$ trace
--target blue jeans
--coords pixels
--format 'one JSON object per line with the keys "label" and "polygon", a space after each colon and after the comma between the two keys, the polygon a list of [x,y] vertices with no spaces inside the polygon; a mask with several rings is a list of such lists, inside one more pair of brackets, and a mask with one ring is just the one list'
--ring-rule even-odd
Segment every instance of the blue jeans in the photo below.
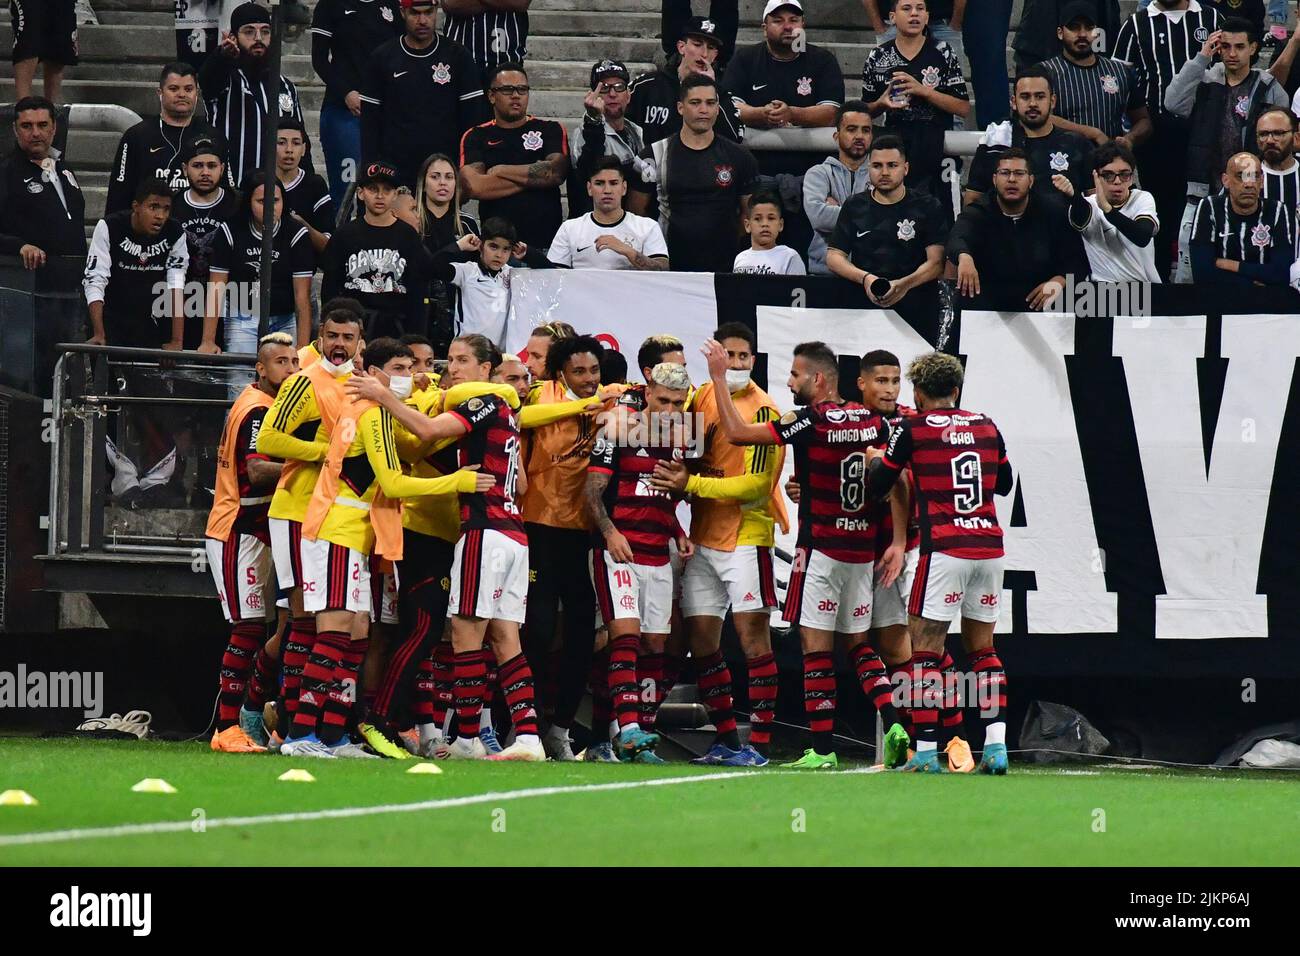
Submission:
{"label": "blue jeans", "polygon": [[355,180],[356,168],[360,161],[361,145],[361,120],[344,106],[324,104],[320,116],[320,140],[325,156],[326,176],[335,208],[341,208],[348,186]]}
{"label": "blue jeans", "polygon": [[990,124],[1008,119],[1010,114],[1009,82],[1006,61],[1006,47],[1013,4],[1013,0],[981,0],[979,13],[969,12],[963,23],[963,36],[967,58],[970,64],[977,128],[983,129]]}
{"label": "blue jeans", "polygon": [[[224,318],[224,341],[223,350],[228,353],[255,354],[257,350],[259,321],[257,316],[233,315]],[[237,366],[230,369],[228,375],[229,393],[232,400],[254,379],[250,368]],[[269,315],[267,333],[284,332],[296,339],[296,313]]]}

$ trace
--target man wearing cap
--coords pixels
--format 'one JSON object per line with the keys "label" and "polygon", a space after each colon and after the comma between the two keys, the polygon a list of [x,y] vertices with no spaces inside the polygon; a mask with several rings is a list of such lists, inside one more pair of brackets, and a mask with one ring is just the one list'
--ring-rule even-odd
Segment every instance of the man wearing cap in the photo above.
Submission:
{"label": "man wearing cap", "polygon": [[361,168],[358,173],[357,192],[363,215],[340,226],[330,239],[323,257],[322,302],[343,295],[359,300],[367,312],[364,338],[368,341],[383,335],[427,334],[427,313],[424,304],[432,262],[417,231],[396,217],[392,207],[401,180],[393,164],[378,159]]}
{"label": "man wearing cap", "polygon": [[1060,44],[1060,53],[1040,64],[1052,75],[1057,99],[1053,117],[1060,128],[1079,134],[1098,146],[1113,138],[1130,148],[1150,136],[1152,125],[1135,69],[1131,65],[1094,51],[1095,39],[1098,34],[1098,18],[1088,0],[1071,0],[1062,7],[1056,34]]}
{"label": "man wearing cap", "polygon": [[[716,35],[721,43],[718,66],[724,66],[734,52],[739,20],[739,0],[710,0],[707,22],[714,26]],[[690,0],[663,0],[661,10],[661,37],[665,54],[670,57],[674,53],[675,43],[685,27],[693,20]]]}
{"label": "man wearing cap", "polygon": [[[661,69],[638,76],[631,86],[631,99],[625,113],[640,126],[646,146],[676,134],[682,127],[681,115],[677,111],[678,92],[682,80],[692,72],[715,78],[714,66],[722,48],[718,24],[712,20],[695,17],[687,21],[676,42],[677,61]],[[723,104],[715,130],[720,137],[736,142],[740,141],[742,128],[736,106],[728,100]]]}
{"label": "man wearing cap", "polygon": [[174,190],[182,190],[188,187],[182,156],[189,144],[200,138],[211,138],[213,131],[208,122],[196,114],[199,98],[196,70],[187,63],[175,62],[161,68],[158,87],[159,113],[141,120],[122,134],[111,166],[105,210],[109,214],[130,207],[138,184],[145,178],[161,178],[168,181]]}
{"label": "man wearing cap", "polygon": [[336,206],[342,204],[348,185],[355,177],[356,167],[361,161],[362,80],[367,62],[378,47],[403,34],[400,0],[318,0],[313,15],[311,30],[311,52],[313,68],[326,88],[320,116],[320,138],[331,195]]}
{"label": "man wearing cap", "polygon": [[[189,261],[186,277],[187,288],[195,288],[191,283],[206,286],[209,276],[209,256],[214,236],[221,226],[232,221],[239,210],[239,197],[236,191],[226,187],[225,162],[225,145],[213,134],[187,142],[180,159],[188,187],[177,190],[172,200],[171,217],[184,228]],[[201,322],[192,322],[185,325],[185,348],[196,348],[201,342]]]}
{"label": "man wearing cap", "polygon": [[626,118],[630,97],[630,74],[622,62],[606,58],[593,65],[590,83],[591,90],[584,100],[585,113],[583,122],[574,126],[570,134],[569,217],[575,217],[592,210],[591,197],[587,194],[586,185],[599,159],[605,155],[615,156],[623,167],[625,180],[631,171],[635,160],[645,144],[640,126]]}
{"label": "man wearing cap", "polygon": [[736,100],[743,124],[762,129],[789,127],[830,127],[834,125],[836,109],[845,99],[843,73],[836,58],[829,50],[807,43],[803,8],[799,0],[767,0],[763,16],[764,41],[738,49],[723,78],[722,90]]}
{"label": "man wearing cap", "polygon": [[[232,181],[238,183],[249,173],[263,167],[263,141],[267,123],[276,124],[281,116],[291,116],[302,122],[304,118],[296,86],[283,74],[269,85],[273,91],[268,99],[268,54],[271,41],[270,14],[256,3],[248,2],[237,6],[231,13],[231,31],[223,36],[219,56],[210,57],[200,72],[199,84],[212,127],[222,135],[228,145],[228,170]],[[304,168],[313,169],[310,146],[303,161]]]}
{"label": "man wearing cap", "polygon": [[361,154],[363,163],[382,156],[395,164],[403,185],[413,188],[422,161],[434,152],[454,156],[462,134],[486,118],[481,73],[469,51],[457,41],[436,34],[437,10],[433,0],[400,0],[406,33],[379,46],[366,61],[361,88]]}

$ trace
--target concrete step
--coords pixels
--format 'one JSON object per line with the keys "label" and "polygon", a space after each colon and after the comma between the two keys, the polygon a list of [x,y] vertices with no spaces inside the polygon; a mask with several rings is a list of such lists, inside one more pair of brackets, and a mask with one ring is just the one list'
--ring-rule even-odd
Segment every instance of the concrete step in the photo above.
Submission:
{"label": "concrete step", "polygon": [[[653,14],[658,21],[659,4],[653,0],[534,0],[530,8],[530,26],[535,15],[555,11]],[[817,0],[816,4],[808,4],[806,8],[809,12],[808,26],[810,30],[826,27],[865,27],[866,20],[860,0]],[[741,0],[739,21],[742,26],[758,26],[761,22],[765,0]],[[696,13],[707,13],[707,4],[695,3]],[[653,31],[656,35],[659,29],[657,23]]]}
{"label": "concrete step", "polygon": [[[661,32],[661,17],[658,11],[626,12],[603,10],[539,10],[534,7],[530,12],[529,21],[530,38],[537,36],[644,37],[656,38]],[[861,42],[874,36],[863,18],[861,23],[851,27],[809,26],[810,39],[817,43],[842,42]],[[762,28],[742,22],[738,35],[738,44],[755,43],[762,38]]]}

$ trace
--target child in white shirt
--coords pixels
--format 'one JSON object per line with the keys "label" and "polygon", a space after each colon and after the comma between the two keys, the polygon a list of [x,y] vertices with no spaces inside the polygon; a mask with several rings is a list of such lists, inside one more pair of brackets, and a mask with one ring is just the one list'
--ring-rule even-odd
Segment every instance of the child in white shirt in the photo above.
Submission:
{"label": "child in white shirt", "polygon": [[733,267],[733,273],[792,275],[806,275],[806,269],[800,255],[790,247],[775,244],[784,226],[780,197],[770,192],[758,192],[752,196],[744,225],[751,239],[751,248],[736,255]]}

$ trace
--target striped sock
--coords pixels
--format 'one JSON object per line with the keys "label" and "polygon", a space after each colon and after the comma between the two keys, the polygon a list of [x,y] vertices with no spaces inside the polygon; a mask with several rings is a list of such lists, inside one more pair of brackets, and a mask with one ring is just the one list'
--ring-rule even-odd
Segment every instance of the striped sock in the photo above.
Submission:
{"label": "striped sock", "polygon": [[327,704],[336,669],[350,640],[349,633],[324,631],[318,634],[303,670],[302,683],[298,698],[298,706],[290,732],[290,737],[299,738],[316,732],[318,722]]}
{"label": "striped sock", "polygon": [[813,750],[819,754],[826,755],[834,752],[833,731],[836,706],[836,679],[832,655],[828,652],[810,652],[803,655],[804,673],[804,704],[809,727],[813,740]]}
{"label": "striped sock", "polygon": [[335,667],[322,718],[322,725],[319,736],[322,741],[330,745],[338,743],[343,737],[353,705],[357,702],[361,667],[370,643],[369,637],[358,640],[349,640],[346,645],[339,649],[339,660]]}
{"label": "striped sock", "polygon": [[314,617],[291,619],[289,630],[286,634],[282,656],[282,667],[283,679],[282,692],[287,726],[291,724],[297,710],[304,668],[316,639],[316,630]]}
{"label": "striped sock", "polygon": [[244,699],[250,673],[254,667],[254,659],[263,641],[265,629],[263,623],[258,621],[242,621],[233,625],[222,659],[219,682],[220,688],[218,707],[217,730],[224,730],[238,723],[239,711]]}
{"label": "striped sock", "polygon": [[963,713],[959,698],[959,684],[961,676],[951,655],[946,650],[940,663],[943,681],[943,692],[940,722],[939,745],[944,748],[955,737],[964,737]]}
{"label": "striped sock", "polygon": [[539,733],[535,703],[535,691],[532,671],[524,654],[521,653],[500,665],[499,674],[501,689],[504,695],[517,738],[523,735],[535,735]]}
{"label": "striped sock", "polygon": [[261,710],[267,701],[274,698],[280,667],[280,660],[269,653],[264,643],[255,657],[252,679],[250,683],[246,705],[249,710]]}
{"label": "striped sock", "polygon": [[1005,743],[1007,712],[1007,680],[1003,665],[995,649],[990,647],[970,654],[968,659],[971,671],[976,674],[976,690],[980,721],[984,728],[985,747],[989,743]]}
{"label": "striped sock", "polygon": [[892,702],[892,688],[883,662],[868,642],[863,642],[852,649],[852,656],[857,676],[863,691],[878,711],[887,729],[895,723],[901,723],[901,717]]}
{"label": "striped sock", "polygon": [[613,707],[610,695],[609,668],[609,652],[607,647],[593,655],[588,681],[589,690],[592,698],[592,711],[591,724],[593,745],[609,741],[608,728],[613,718]]}
{"label": "striped sock", "polygon": [[740,748],[733,708],[732,683],[729,667],[719,651],[698,659],[697,664],[698,673],[697,680],[699,690],[709,711],[710,719],[715,726],[720,740],[734,751]]}
{"label": "striped sock", "polygon": [[480,714],[482,707],[487,668],[483,650],[479,648],[471,651],[454,653],[453,660],[454,688],[453,694],[459,735],[467,738],[478,737]]}
{"label": "striped sock", "polygon": [[616,718],[620,728],[638,724],[640,709],[637,676],[639,637],[633,635],[614,638],[610,644],[608,679],[609,693]]}
{"label": "striped sock", "polygon": [[434,716],[434,695],[433,660],[427,657],[419,662],[415,686],[415,692],[412,707],[413,718],[416,724],[429,724],[436,723]]}
{"label": "striped sock", "polygon": [[636,668],[636,677],[640,692],[639,710],[640,714],[640,726],[647,731],[653,731],[659,708],[666,695],[665,690],[666,678],[665,674],[666,662],[666,654],[640,654]]}
{"label": "striped sock", "polygon": [[916,747],[918,751],[938,749],[939,709],[942,699],[942,675],[940,667],[941,657],[937,653],[925,651],[915,651],[912,658],[911,697],[912,718],[914,723]]}
{"label": "striped sock", "polygon": [[454,671],[454,652],[451,642],[445,641],[436,645],[431,658],[431,668],[433,687],[432,722],[441,727],[447,724],[453,703]]}
{"label": "striped sock", "polygon": [[914,736],[914,727],[910,708],[904,704],[909,698],[908,689],[911,665],[909,660],[896,664],[887,664],[887,671],[892,690],[891,699],[909,736]]}
{"label": "striped sock", "polygon": [[765,757],[771,741],[771,733],[778,693],[778,670],[773,653],[769,653],[748,660],[749,692],[751,728],[749,742]]}

